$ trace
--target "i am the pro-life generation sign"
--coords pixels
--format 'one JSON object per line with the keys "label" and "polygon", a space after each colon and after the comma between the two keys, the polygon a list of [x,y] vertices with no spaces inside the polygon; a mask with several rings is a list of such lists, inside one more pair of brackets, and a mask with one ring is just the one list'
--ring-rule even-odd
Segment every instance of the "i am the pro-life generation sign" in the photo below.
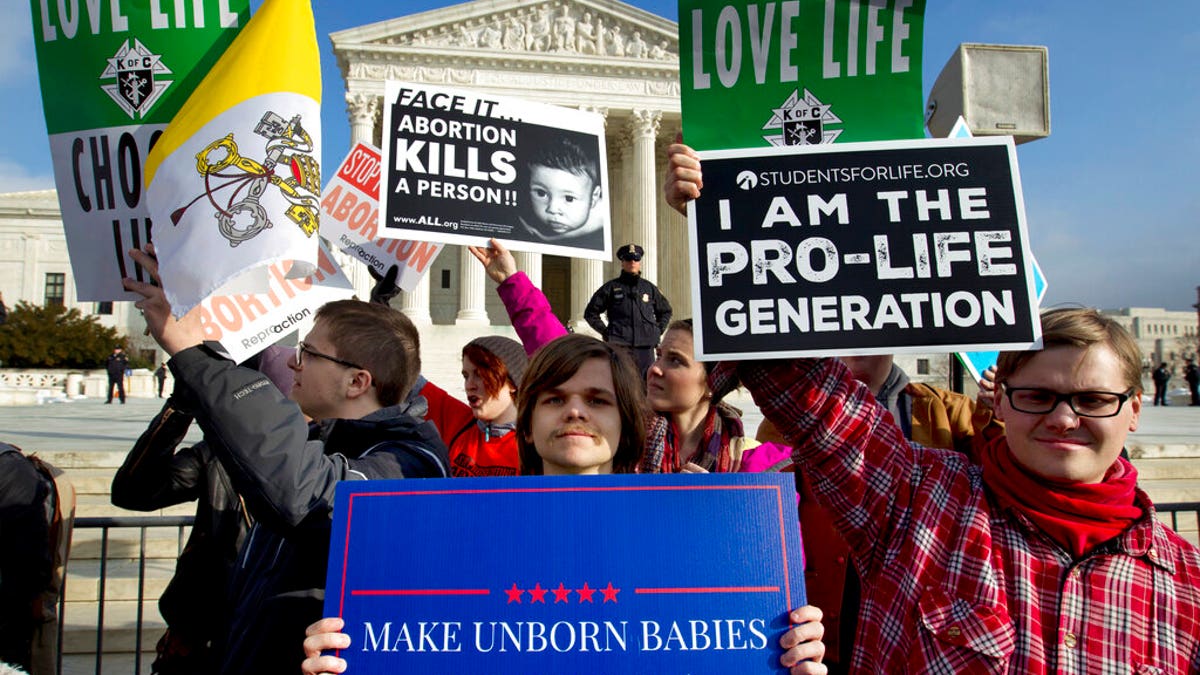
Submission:
{"label": "i am the pro-life generation sign", "polygon": [[805,603],[794,481],[790,474],[646,475],[435,479],[342,482],[337,487],[324,615],[342,617],[353,644],[339,653],[356,675],[412,673],[652,673],[663,675],[787,672],[779,666],[779,638],[788,629],[787,612]]}
{"label": "i am the pro-life generation sign", "polygon": [[705,182],[701,197],[689,206],[693,301],[697,318],[696,351],[705,360],[912,352],[1027,349],[1041,336],[1015,149],[1009,137],[907,141],[701,152]]}
{"label": "i am the pro-life generation sign", "polygon": [[390,81],[385,86],[382,142],[383,188],[379,193],[380,215],[378,234],[385,237],[458,244],[486,246],[490,238],[503,239],[510,249],[606,260],[611,259],[611,234],[603,118],[596,113],[464,90]]}

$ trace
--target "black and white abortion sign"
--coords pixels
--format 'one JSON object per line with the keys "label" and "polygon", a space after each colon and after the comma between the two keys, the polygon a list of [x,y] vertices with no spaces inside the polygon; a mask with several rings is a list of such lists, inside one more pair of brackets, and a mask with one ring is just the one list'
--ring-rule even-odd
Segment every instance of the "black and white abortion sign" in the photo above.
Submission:
{"label": "black and white abortion sign", "polygon": [[701,152],[704,184],[701,197],[689,206],[693,303],[697,319],[696,353],[705,360],[910,352],[991,350],[1027,348],[1041,336],[1015,148],[1009,138],[965,138]]}
{"label": "black and white abortion sign", "polygon": [[483,246],[492,237],[504,240],[510,249],[606,260],[611,258],[611,236],[603,117],[597,113],[457,89],[390,81],[385,85],[382,161],[386,189],[380,190],[379,234],[384,237]]}

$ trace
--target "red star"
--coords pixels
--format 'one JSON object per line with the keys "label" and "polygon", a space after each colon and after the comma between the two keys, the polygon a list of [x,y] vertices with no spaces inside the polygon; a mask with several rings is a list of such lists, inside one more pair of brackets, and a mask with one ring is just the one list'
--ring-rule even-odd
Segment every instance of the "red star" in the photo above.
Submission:
{"label": "red star", "polygon": [[514,581],[512,588],[504,591],[508,597],[507,604],[515,602],[519,604],[521,603],[521,596],[525,591],[518,588]]}
{"label": "red star", "polygon": [[605,589],[600,589],[603,596],[603,602],[606,603],[610,601],[617,603],[617,595],[620,591],[620,589],[615,589],[610,581]]}
{"label": "red star", "polygon": [[569,603],[569,599],[570,589],[566,589],[563,583],[561,581],[558,588],[552,590],[555,597],[555,603],[564,602]]}
{"label": "red star", "polygon": [[549,589],[544,589],[540,586],[540,582],[538,582],[533,589],[528,590],[531,596],[531,603],[538,602],[545,604],[545,596]]}
{"label": "red star", "polygon": [[585,601],[590,603],[594,602],[593,596],[597,589],[590,589],[586,581],[585,582],[582,588],[576,591],[580,597],[581,602]]}

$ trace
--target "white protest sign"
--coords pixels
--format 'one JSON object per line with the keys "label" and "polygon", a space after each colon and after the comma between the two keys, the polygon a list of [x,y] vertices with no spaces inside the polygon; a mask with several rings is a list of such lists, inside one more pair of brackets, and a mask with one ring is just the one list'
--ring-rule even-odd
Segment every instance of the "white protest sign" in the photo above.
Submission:
{"label": "white protest sign", "polygon": [[398,267],[397,286],[405,291],[412,291],[444,246],[438,243],[387,238],[378,235],[379,186],[381,174],[380,153],[374,146],[359,141],[351,150],[335,174],[326,185],[323,193],[321,216],[321,234],[331,243],[382,275],[394,264]]}
{"label": "white protest sign", "polygon": [[383,185],[379,195],[380,236],[483,246],[493,237],[504,240],[508,249],[607,260],[611,259],[611,234],[603,117],[596,113],[464,90],[388,81],[385,86],[382,143]]}
{"label": "white protest sign", "polygon": [[317,309],[326,302],[353,297],[354,287],[334,260],[329,250],[322,244],[318,248],[317,269],[312,276],[292,279],[287,276],[294,262],[285,260],[271,264],[268,269],[270,287],[267,293],[209,296],[198,306],[205,340],[219,341],[233,360],[239,363],[265,348],[277,342],[313,319]]}
{"label": "white protest sign", "polygon": [[696,352],[706,360],[1029,348],[1041,335],[1015,150],[1010,137],[900,141],[701,152],[705,183],[701,197],[689,205],[693,301],[697,319]]}

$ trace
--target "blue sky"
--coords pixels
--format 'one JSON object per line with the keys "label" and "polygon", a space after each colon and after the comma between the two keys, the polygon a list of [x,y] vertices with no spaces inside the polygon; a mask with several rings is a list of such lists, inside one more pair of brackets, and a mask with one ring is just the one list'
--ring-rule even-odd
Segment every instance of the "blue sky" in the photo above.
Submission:
{"label": "blue sky", "polygon": [[[1109,308],[1135,306],[1190,310],[1200,281],[1200,191],[1194,187],[1198,172],[1190,159],[1200,156],[1200,80],[1200,30],[1191,20],[1195,7],[1191,1],[1177,0],[1136,4],[1106,0],[1078,3],[1055,0],[956,0],[952,2],[929,0],[925,20],[924,77],[926,92],[949,57],[961,42],[1040,45],[1049,47],[1052,136],[1019,146],[1018,155],[1033,250],[1049,280],[1046,305],[1079,304]],[[0,146],[0,192],[54,187],[33,48],[29,0],[0,0],[7,20],[0,22],[0,101],[4,101],[4,141]],[[349,128],[343,101],[344,86],[328,41],[330,32],[458,3],[438,0],[313,0],[322,53],[324,166],[335,166],[349,148]],[[629,3],[673,20],[678,16],[675,0],[639,0]]]}

